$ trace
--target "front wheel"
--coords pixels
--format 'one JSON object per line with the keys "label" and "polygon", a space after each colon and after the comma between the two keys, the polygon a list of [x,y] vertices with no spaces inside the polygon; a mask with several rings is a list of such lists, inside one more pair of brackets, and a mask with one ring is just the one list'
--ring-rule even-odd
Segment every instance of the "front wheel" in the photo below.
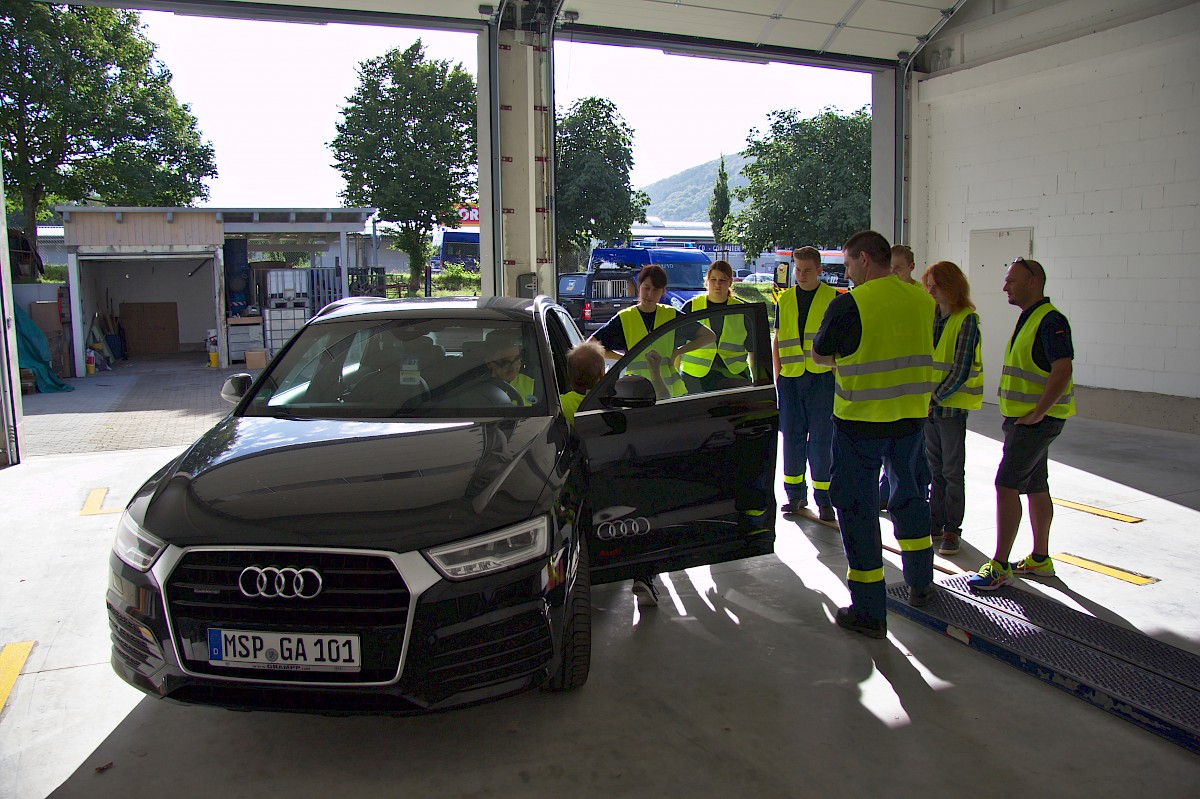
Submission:
{"label": "front wheel", "polygon": [[566,620],[562,636],[559,668],[544,686],[546,691],[561,692],[573,690],[582,686],[587,680],[590,668],[591,634],[590,572],[587,542],[580,539],[576,568],[575,580],[566,604]]}

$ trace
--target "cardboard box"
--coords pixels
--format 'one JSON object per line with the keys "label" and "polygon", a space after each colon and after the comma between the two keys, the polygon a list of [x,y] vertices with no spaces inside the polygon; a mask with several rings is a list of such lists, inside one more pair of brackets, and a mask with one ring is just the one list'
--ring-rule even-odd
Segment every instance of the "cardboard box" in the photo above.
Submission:
{"label": "cardboard box", "polygon": [[29,306],[30,317],[37,327],[45,333],[61,333],[62,327],[60,319],[58,301],[39,301],[31,302]]}
{"label": "cardboard box", "polygon": [[269,352],[265,349],[250,349],[245,351],[245,364],[247,369],[262,369],[266,367]]}

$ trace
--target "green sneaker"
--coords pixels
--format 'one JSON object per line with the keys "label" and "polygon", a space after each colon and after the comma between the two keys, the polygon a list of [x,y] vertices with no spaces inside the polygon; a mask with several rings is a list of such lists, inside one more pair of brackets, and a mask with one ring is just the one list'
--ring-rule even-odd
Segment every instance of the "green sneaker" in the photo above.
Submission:
{"label": "green sneaker", "polygon": [[974,575],[967,580],[968,587],[974,590],[990,591],[995,590],[1011,580],[1013,573],[1011,565],[1000,563],[994,560],[990,560],[980,569],[978,574]]}
{"label": "green sneaker", "polygon": [[1020,561],[1011,564],[1012,569],[1015,574],[1038,577],[1055,577],[1055,570],[1051,557],[1047,556],[1044,561],[1036,561],[1031,554]]}

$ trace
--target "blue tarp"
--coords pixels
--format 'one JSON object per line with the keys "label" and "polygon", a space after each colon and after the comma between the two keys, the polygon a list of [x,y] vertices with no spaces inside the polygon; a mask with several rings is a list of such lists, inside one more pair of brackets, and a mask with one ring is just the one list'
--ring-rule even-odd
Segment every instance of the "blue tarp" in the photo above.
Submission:
{"label": "blue tarp", "polygon": [[46,393],[75,390],[55,375],[51,368],[51,357],[48,343],[44,334],[26,313],[17,305],[13,305],[17,324],[18,359],[20,368],[29,370],[35,373],[38,390]]}

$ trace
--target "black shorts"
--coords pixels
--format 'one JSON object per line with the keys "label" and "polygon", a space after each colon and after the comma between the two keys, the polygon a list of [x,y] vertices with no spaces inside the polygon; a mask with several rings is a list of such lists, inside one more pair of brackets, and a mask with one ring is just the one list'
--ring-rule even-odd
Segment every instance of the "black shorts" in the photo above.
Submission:
{"label": "black shorts", "polygon": [[1002,457],[995,480],[996,486],[1015,490],[1022,494],[1048,493],[1048,451],[1051,443],[1062,431],[1065,420],[1048,416],[1036,425],[1016,425],[1016,418],[1006,417],[1002,426],[1005,435]]}

